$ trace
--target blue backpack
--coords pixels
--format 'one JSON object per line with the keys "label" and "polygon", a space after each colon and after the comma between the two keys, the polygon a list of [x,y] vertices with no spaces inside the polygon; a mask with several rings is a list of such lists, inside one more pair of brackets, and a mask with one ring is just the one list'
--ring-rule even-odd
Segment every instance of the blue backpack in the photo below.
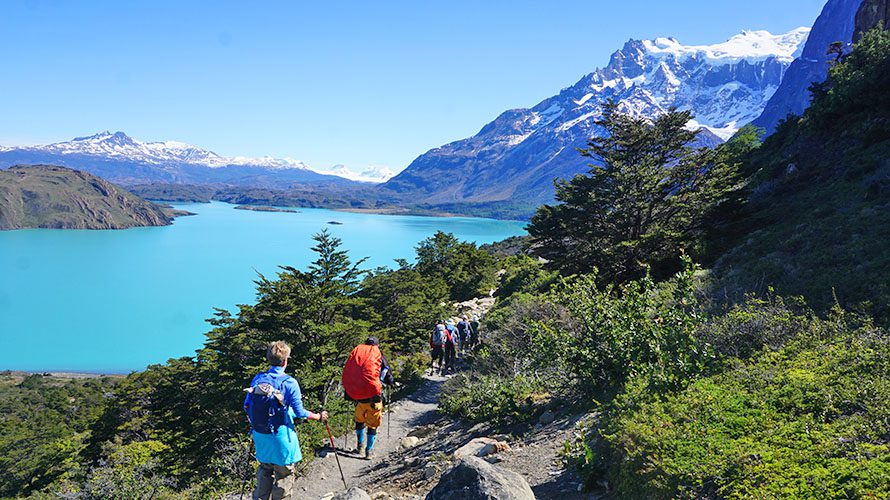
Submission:
{"label": "blue backpack", "polygon": [[279,427],[285,424],[288,409],[284,404],[283,394],[281,390],[285,381],[291,378],[287,375],[276,377],[268,373],[262,373],[255,379],[254,384],[248,391],[250,400],[248,407],[248,417],[253,430],[263,434],[275,434]]}

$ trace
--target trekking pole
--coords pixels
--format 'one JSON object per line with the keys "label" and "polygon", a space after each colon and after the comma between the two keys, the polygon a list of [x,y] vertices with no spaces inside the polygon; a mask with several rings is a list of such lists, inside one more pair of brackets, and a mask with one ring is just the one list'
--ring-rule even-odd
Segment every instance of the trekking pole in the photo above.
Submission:
{"label": "trekking pole", "polygon": [[344,489],[348,489],[344,474],[340,463],[339,458],[335,444],[334,439],[328,420],[324,420],[325,425],[329,436],[331,446],[334,452],[335,457],[341,477],[341,479],[344,485]]}
{"label": "trekking pole", "polygon": [[392,415],[391,414],[392,409],[391,406],[392,402],[391,401],[391,387],[387,386],[386,389],[389,398],[387,398],[387,441],[389,442],[390,438],[391,420]]}

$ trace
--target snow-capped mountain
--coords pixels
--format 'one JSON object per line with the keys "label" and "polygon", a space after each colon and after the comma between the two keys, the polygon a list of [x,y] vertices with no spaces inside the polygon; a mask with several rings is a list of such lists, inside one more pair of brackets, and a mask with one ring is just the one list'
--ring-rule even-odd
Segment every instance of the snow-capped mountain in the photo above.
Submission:
{"label": "snow-capped mountain", "polygon": [[178,141],[144,142],[130,137],[122,131],[114,132],[104,131],[91,136],[77,137],[70,141],[55,143],[43,146],[25,147],[17,149],[68,155],[89,155],[158,165],[184,163],[212,168],[241,165],[278,169],[291,168],[310,169],[302,162],[289,159],[277,159],[267,156],[259,158],[241,157],[223,157],[211,151]]}
{"label": "snow-capped mountain", "polygon": [[333,175],[358,182],[373,183],[382,183],[387,181],[397,174],[387,167],[379,166],[370,166],[358,172],[357,172],[341,164],[337,164],[329,170],[312,169],[319,173]]}
{"label": "snow-capped mountain", "polygon": [[288,188],[298,184],[352,184],[352,179],[331,173],[316,172],[301,161],[268,157],[225,157],[208,150],[177,141],[146,142],[135,139],[122,132],[106,132],[42,146],[18,147],[0,147],[0,168],[18,164],[56,164],[86,171],[118,183],[135,184],[158,182],[203,184],[212,183],[263,187]]}
{"label": "snow-capped mountain", "polygon": [[579,82],[529,109],[513,109],[502,114],[473,137],[451,143],[421,155],[407,169],[382,186],[395,191],[421,195],[430,203],[507,201],[534,204],[551,201],[553,192],[553,178],[568,178],[587,170],[586,161],[577,152],[596,131],[594,121],[601,117],[603,103],[608,99],[617,100],[621,111],[638,116],[654,117],[672,107],[693,110],[695,121],[689,125],[705,129],[700,138],[705,142],[717,143],[728,138],[743,125],[758,117],[779,85],[785,71],[801,50],[809,32],[809,28],[801,28],[775,36],[765,31],[746,31],[722,43],[706,46],[687,46],[672,38],[628,41],[622,49],[613,54],[608,65],[583,77]]}

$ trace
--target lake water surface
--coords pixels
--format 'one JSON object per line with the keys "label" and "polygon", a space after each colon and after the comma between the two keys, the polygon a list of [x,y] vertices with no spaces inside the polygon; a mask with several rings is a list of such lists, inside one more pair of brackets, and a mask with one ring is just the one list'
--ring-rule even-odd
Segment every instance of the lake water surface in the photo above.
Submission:
{"label": "lake water surface", "polygon": [[[454,233],[459,239],[485,243],[524,233],[523,223],[469,218],[444,218],[355,214],[316,209],[299,209],[301,213],[270,213],[236,210],[229,204],[215,202],[208,204],[176,204],[177,208],[193,211],[198,216],[178,218],[172,226],[99,231],[77,230],[24,230],[0,232],[0,370],[128,372],[175,357],[193,354],[202,344],[214,306],[232,310],[237,303],[253,303],[257,271],[272,277],[280,264],[303,268],[313,260],[311,235],[325,228],[341,239],[352,258],[369,257],[366,267],[392,266],[395,258],[413,259],[415,244],[439,230]],[[340,221],[343,225],[328,225],[328,221]]]}

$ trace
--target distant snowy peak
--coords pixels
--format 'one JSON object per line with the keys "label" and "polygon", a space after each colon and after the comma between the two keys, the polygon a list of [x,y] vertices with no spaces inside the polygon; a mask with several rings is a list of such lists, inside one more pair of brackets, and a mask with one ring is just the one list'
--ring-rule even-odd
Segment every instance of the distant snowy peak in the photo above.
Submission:
{"label": "distant snowy peak", "polygon": [[360,182],[377,183],[381,183],[385,182],[397,174],[387,167],[370,166],[357,173],[344,165],[336,165],[329,170],[314,170],[318,173],[338,176],[347,179]]}
{"label": "distant snowy peak", "polygon": [[211,151],[178,141],[146,142],[135,139],[120,131],[114,133],[105,131],[90,136],[78,137],[70,141],[55,143],[44,146],[34,146],[20,149],[67,155],[85,155],[131,161],[155,165],[176,164],[188,164],[216,168],[230,166],[247,166],[274,169],[309,169],[303,162],[291,159],[278,159],[267,156],[259,158],[243,157],[223,157]]}
{"label": "distant snowy peak", "polygon": [[647,52],[655,56],[662,55],[669,55],[678,60],[693,58],[705,61],[714,66],[722,64],[733,64],[744,60],[749,63],[757,62],[772,58],[789,63],[798,57],[810,32],[810,28],[802,27],[784,34],[774,35],[767,31],[745,31],[722,43],[702,46],[685,46],[673,38],[659,38],[642,42]]}
{"label": "distant snowy peak", "polygon": [[673,107],[693,111],[696,120],[690,124],[707,129],[724,140],[732,136],[739,128],[755,119],[775,92],[788,66],[801,51],[809,33],[810,28],[799,28],[778,36],[765,31],[747,31],[715,45],[684,45],[672,38],[658,38],[654,40],[631,40],[611,56],[609,65],[590,73],[573,86],[565,89],[557,96],[546,100],[531,109],[532,115],[522,117],[523,124],[516,127],[518,133],[504,139],[512,143],[519,143],[538,130],[550,126],[562,132],[581,126],[585,131],[590,129],[590,123],[601,115],[601,106],[608,98],[618,101],[620,111],[637,116],[654,117]]}

